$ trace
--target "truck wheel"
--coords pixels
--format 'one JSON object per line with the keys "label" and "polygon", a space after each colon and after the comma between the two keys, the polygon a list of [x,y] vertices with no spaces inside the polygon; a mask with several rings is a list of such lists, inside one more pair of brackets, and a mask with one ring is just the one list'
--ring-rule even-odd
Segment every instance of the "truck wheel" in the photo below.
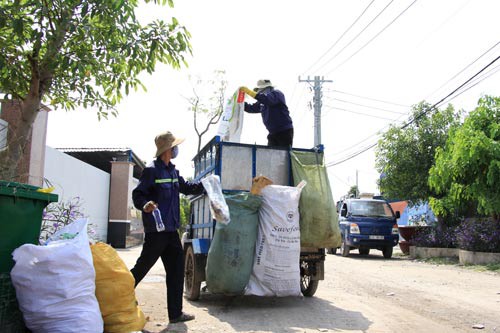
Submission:
{"label": "truck wheel", "polygon": [[388,246],[384,248],[382,252],[383,252],[383,254],[384,258],[389,259],[392,257],[393,252],[393,248],[392,246]]}
{"label": "truck wheel", "polygon": [[344,239],[343,238],[341,245],[340,252],[341,250],[341,255],[344,257],[348,257],[349,255],[350,249],[348,245],[346,243]]}
{"label": "truck wheel", "polygon": [[201,282],[200,278],[197,273],[197,264],[196,260],[192,246],[188,246],[185,257],[185,293],[188,300],[194,301],[199,299],[200,293]]}
{"label": "truck wheel", "polygon": [[310,275],[306,275],[305,272],[309,272],[309,265],[311,264],[306,261],[302,261],[301,264],[301,283],[300,285],[302,294],[307,297],[312,297],[315,293],[317,289],[319,284],[319,280],[312,280],[312,279]]}
{"label": "truck wheel", "polygon": [[337,250],[337,248],[328,248],[327,251],[328,254],[336,254]]}
{"label": "truck wheel", "polygon": [[370,249],[365,247],[360,247],[359,250],[359,254],[362,255],[369,255]]}

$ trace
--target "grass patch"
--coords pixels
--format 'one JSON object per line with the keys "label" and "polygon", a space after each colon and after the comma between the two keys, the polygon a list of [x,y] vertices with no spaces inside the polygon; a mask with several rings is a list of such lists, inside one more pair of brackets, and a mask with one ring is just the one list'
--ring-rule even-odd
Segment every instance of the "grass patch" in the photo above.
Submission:
{"label": "grass patch", "polygon": [[460,265],[459,263],[459,259],[454,257],[434,257],[430,258],[426,258],[416,259],[420,262],[437,265],[454,265],[468,269],[480,272],[489,272],[500,273],[500,263],[481,265],[472,265],[474,264]]}
{"label": "grass patch", "polygon": [[465,268],[470,269],[481,272],[485,272],[487,271],[491,272],[500,273],[500,263],[494,263],[496,264],[479,265],[475,265],[469,264],[464,266]]}
{"label": "grass patch", "polygon": [[433,257],[429,258],[426,258],[418,259],[418,261],[431,264],[438,265],[457,265],[459,262],[458,258],[454,257]]}

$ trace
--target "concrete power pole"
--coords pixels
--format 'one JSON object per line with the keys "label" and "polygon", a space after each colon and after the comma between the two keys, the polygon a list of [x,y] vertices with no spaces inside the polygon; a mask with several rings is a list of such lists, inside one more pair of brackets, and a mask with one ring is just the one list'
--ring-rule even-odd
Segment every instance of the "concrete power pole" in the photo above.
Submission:
{"label": "concrete power pole", "polygon": [[299,82],[315,83],[312,85],[314,92],[313,102],[314,110],[314,146],[317,146],[321,144],[321,121],[322,93],[321,91],[322,83],[327,82],[334,82],[331,80],[325,80],[324,77],[314,76],[314,80],[311,80],[308,75],[307,79],[303,80],[299,77]]}

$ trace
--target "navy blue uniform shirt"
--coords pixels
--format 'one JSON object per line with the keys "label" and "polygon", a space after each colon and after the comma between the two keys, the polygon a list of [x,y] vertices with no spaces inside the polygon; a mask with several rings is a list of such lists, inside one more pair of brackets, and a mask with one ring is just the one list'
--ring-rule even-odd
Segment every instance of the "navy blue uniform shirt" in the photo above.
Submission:
{"label": "navy blue uniform shirt", "polygon": [[166,165],[159,157],[143,170],[138,186],[132,192],[133,205],[142,212],[142,219],[144,227],[146,233],[151,232],[157,232],[153,214],[142,211],[144,206],[148,201],[152,201],[156,202],[161,213],[162,219],[165,226],[165,231],[174,231],[180,227],[180,202],[179,193],[188,194],[201,194],[204,190],[201,183],[186,182],[172,163]]}
{"label": "navy blue uniform shirt", "polygon": [[284,94],[280,91],[273,88],[266,88],[255,96],[257,102],[253,104],[245,103],[245,107],[244,110],[249,113],[261,113],[264,125],[270,134],[273,134],[293,128],[293,124],[285,100]]}

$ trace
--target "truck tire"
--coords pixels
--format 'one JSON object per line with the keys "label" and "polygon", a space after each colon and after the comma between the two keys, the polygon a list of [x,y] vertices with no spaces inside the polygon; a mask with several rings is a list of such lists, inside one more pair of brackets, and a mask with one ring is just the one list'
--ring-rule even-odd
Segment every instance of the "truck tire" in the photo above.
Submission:
{"label": "truck tire", "polygon": [[303,273],[309,271],[308,265],[311,264],[306,261],[301,261],[301,281],[300,286],[302,294],[306,297],[312,297],[315,293],[317,289],[319,284],[319,280],[312,280],[311,276]]}
{"label": "truck tire", "polygon": [[197,266],[197,262],[192,246],[188,246],[186,251],[185,260],[185,293],[188,300],[194,301],[199,299],[200,294],[201,280],[199,275]]}
{"label": "truck tire", "polygon": [[360,247],[359,250],[359,254],[362,255],[369,255],[370,251],[370,249],[365,247]]}
{"label": "truck tire", "polygon": [[342,239],[342,241],[340,249],[341,254],[343,257],[347,257],[349,256],[350,248],[348,245],[346,245],[345,239]]}
{"label": "truck tire", "polygon": [[393,251],[393,247],[391,246],[387,246],[382,250],[384,258],[389,259],[392,257]]}
{"label": "truck tire", "polygon": [[336,254],[337,250],[337,248],[328,248],[327,251],[328,254]]}

